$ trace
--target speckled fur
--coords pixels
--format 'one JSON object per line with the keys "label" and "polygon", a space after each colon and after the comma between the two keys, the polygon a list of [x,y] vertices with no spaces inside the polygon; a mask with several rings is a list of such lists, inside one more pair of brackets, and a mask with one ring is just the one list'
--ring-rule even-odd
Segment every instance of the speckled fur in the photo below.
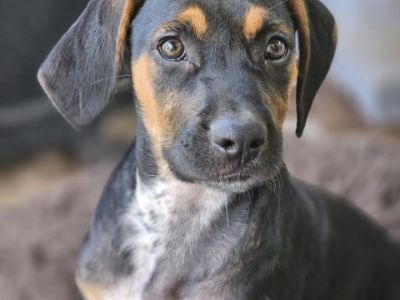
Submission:
{"label": "speckled fur", "polygon": [[[175,179],[156,179],[151,185],[142,182],[138,174],[136,178],[137,184],[134,199],[123,217],[127,232],[132,229],[132,234],[127,233],[127,237],[120,246],[125,251],[135,250],[135,254],[132,258],[132,263],[135,267],[135,273],[128,288],[132,293],[133,299],[142,299],[143,291],[154,275],[159,261],[168,258],[170,245],[178,242],[181,246],[177,250],[183,252],[187,251],[191,252],[192,245],[197,245],[197,240],[202,232],[209,230],[214,218],[222,212],[229,198],[224,194],[196,184],[187,184]],[[185,227],[185,232],[176,236],[177,232],[181,233],[180,227]]]}

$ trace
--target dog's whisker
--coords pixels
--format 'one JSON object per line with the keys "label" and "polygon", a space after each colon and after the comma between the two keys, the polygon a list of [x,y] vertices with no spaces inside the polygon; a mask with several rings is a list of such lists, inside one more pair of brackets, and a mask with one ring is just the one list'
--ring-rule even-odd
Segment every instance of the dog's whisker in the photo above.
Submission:
{"label": "dog's whisker", "polygon": [[284,4],[290,0],[284,0],[280,2],[279,2],[276,4],[268,8],[267,11],[270,11],[278,6],[282,5],[283,4]]}
{"label": "dog's whisker", "polygon": [[226,216],[227,226],[230,227],[229,215],[228,206],[228,201],[225,201],[225,210]]}

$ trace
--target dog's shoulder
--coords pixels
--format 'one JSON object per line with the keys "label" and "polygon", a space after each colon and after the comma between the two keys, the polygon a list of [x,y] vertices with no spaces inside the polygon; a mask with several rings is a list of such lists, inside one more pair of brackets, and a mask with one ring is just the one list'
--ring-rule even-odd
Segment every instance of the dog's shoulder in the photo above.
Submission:
{"label": "dog's shoulder", "polygon": [[312,213],[320,215],[319,219],[326,218],[326,222],[329,222],[330,232],[331,235],[335,233],[333,230],[340,232],[342,236],[346,231],[350,233],[356,231],[359,237],[364,236],[366,240],[371,240],[371,231],[375,237],[381,239],[382,236],[386,236],[385,231],[373,222],[371,219],[363,210],[356,206],[348,200],[331,192],[304,182],[293,177],[291,180],[299,199],[309,204],[307,205],[313,207]]}
{"label": "dog's shoulder", "polygon": [[136,187],[136,170],[137,166],[135,156],[135,141],[129,148],[124,156],[115,168],[106,185],[103,191],[94,216],[94,225],[114,220],[120,212],[131,200]]}
{"label": "dog's shoulder", "polygon": [[85,282],[90,282],[106,284],[118,275],[122,276],[131,271],[131,267],[127,260],[128,255],[117,250],[122,243],[123,237],[121,222],[121,216],[126,210],[132,200],[135,191],[136,183],[135,173],[136,167],[135,154],[134,156],[135,143],[133,143],[119,164],[114,170],[103,192],[95,212],[90,229],[86,236],[79,252],[77,275],[78,280]]}
{"label": "dog's shoulder", "polygon": [[[400,271],[400,247],[391,241],[384,229],[375,223],[359,208],[353,205],[346,199],[329,192],[305,183],[296,179],[291,179],[299,201],[307,202],[308,217],[314,221],[314,226],[318,231],[319,242],[316,262],[319,272],[314,272],[310,279],[318,282],[319,278],[328,278],[331,283],[340,283],[352,282],[353,278],[363,277],[362,284],[366,290],[368,285],[374,283],[374,293],[382,297],[371,297],[366,295],[364,299],[392,299],[389,295],[394,292],[390,291],[390,286],[398,286],[399,282],[398,275]],[[344,287],[333,284],[332,289],[340,290],[345,288],[350,292],[356,292],[357,288],[353,286]],[[387,298],[383,297],[383,295],[388,294]]]}

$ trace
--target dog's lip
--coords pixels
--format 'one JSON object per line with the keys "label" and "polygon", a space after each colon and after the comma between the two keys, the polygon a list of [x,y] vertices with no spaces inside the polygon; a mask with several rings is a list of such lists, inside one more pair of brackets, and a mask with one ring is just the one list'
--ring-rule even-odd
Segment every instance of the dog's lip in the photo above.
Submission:
{"label": "dog's lip", "polygon": [[239,182],[248,181],[251,177],[251,175],[246,174],[242,172],[236,171],[238,172],[234,172],[227,174],[220,175],[213,177],[215,176],[209,176],[211,177],[207,180],[205,181],[212,182]]}
{"label": "dog's lip", "polygon": [[251,162],[242,165],[240,161],[231,161],[233,162],[228,162],[224,165],[219,168],[213,175],[221,179],[229,179],[233,177],[239,177],[246,174],[248,170],[250,163]]}
{"label": "dog's lip", "polygon": [[230,180],[234,179],[237,180],[237,179],[241,180],[245,180],[249,179],[250,176],[242,173],[240,172],[237,172],[227,175],[220,176],[219,179],[226,180]]}
{"label": "dog's lip", "polygon": [[245,165],[237,164],[233,164],[229,165],[229,164],[221,168],[217,171],[212,173],[208,176],[209,180],[207,181],[219,181],[232,182],[236,181],[237,182],[250,180],[252,176],[251,173],[250,162],[249,163]]}

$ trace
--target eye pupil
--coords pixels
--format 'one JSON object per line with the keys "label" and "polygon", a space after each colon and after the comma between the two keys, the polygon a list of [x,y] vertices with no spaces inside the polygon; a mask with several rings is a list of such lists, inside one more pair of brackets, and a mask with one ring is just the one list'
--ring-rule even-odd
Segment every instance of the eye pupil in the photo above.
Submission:
{"label": "eye pupil", "polygon": [[159,47],[159,51],[162,57],[168,60],[173,60],[175,61],[183,59],[185,52],[184,46],[180,40],[176,38],[172,38],[164,41],[162,43]]}
{"label": "eye pupil", "polygon": [[265,59],[270,60],[279,60],[285,57],[288,51],[286,45],[282,40],[278,39],[272,39],[267,46],[265,54]]}

